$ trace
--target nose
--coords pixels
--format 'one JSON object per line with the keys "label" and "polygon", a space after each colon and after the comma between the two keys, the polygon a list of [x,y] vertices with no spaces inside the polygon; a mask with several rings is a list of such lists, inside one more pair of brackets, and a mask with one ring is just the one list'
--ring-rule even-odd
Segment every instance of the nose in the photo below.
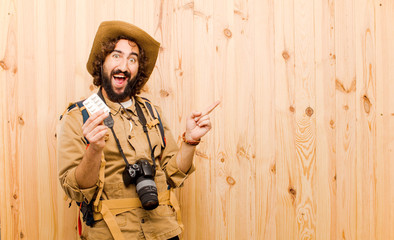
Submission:
{"label": "nose", "polygon": [[127,59],[123,58],[120,62],[118,66],[118,69],[124,72],[125,71],[127,70]]}

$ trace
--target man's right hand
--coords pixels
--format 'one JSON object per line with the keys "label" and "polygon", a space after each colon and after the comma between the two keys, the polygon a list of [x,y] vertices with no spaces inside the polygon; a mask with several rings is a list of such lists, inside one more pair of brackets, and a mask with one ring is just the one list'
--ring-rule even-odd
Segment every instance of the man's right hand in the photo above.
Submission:
{"label": "man's right hand", "polygon": [[106,117],[107,118],[109,114],[105,112],[101,110],[95,113],[96,114],[91,115],[82,127],[84,137],[88,140],[90,144],[89,147],[96,151],[101,151],[105,146],[105,135],[106,135],[108,131],[108,127],[104,125],[103,121]]}

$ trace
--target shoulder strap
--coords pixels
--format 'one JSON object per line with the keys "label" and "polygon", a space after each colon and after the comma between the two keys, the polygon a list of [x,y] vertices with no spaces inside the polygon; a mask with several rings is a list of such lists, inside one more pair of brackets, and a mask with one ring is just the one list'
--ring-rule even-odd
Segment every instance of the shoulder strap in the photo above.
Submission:
{"label": "shoulder strap", "polygon": [[[68,112],[75,108],[76,107],[78,107],[82,114],[83,120],[83,125],[86,122],[89,117],[89,114],[86,108],[83,104],[84,99],[75,103],[70,104],[66,110]],[[63,117],[64,113],[60,116],[60,121]],[[85,138],[87,144],[89,144],[89,141]]]}
{"label": "shoulder strap", "polygon": [[82,112],[83,120],[83,125],[86,122],[89,117],[89,114],[86,108],[83,104],[83,101],[85,100],[80,101],[76,102],[76,105],[80,108],[78,109]]}
{"label": "shoulder strap", "polygon": [[155,125],[158,130],[159,134],[162,140],[162,147],[165,148],[166,146],[166,141],[164,132],[164,128],[159,114],[157,110],[151,103],[147,98],[141,97],[142,102],[147,110],[148,113],[152,121],[150,123],[146,124],[151,128]]}

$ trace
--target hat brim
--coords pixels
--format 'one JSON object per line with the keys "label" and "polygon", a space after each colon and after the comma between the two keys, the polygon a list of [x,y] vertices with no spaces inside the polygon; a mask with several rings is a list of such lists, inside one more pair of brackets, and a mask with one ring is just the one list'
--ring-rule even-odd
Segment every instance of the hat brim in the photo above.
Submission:
{"label": "hat brim", "polygon": [[101,51],[102,43],[107,41],[111,39],[115,39],[120,36],[128,37],[134,39],[139,46],[144,50],[147,60],[145,68],[146,80],[147,81],[154,69],[160,47],[160,43],[143,30],[132,24],[121,21],[106,21],[101,23],[97,31],[92,47],[87,64],[87,69],[90,74],[93,75],[93,65],[95,61],[97,56]]}

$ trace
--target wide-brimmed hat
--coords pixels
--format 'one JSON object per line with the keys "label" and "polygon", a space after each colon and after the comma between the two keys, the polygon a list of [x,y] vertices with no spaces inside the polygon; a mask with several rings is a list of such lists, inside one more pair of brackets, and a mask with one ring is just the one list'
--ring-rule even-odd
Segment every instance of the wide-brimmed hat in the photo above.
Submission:
{"label": "wide-brimmed hat", "polygon": [[147,81],[153,70],[156,62],[159,50],[160,44],[156,40],[143,30],[134,25],[126,22],[120,21],[103,21],[100,25],[97,31],[92,47],[87,64],[87,69],[90,74],[93,75],[93,64],[96,59],[97,55],[101,52],[102,43],[115,38],[122,36],[128,37],[134,39],[139,46],[144,50],[147,60],[145,68],[146,80]]}

